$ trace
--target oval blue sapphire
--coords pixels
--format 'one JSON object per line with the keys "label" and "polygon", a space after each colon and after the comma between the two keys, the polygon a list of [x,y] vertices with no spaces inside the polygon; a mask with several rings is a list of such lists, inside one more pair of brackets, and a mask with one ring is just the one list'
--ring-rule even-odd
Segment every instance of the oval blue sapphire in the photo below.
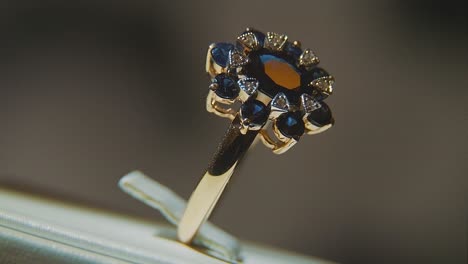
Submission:
{"label": "oval blue sapphire", "polygon": [[286,137],[293,138],[298,141],[300,137],[301,137],[305,130],[304,123],[302,119],[302,113],[298,111],[296,112],[289,112],[282,114],[278,117],[276,121],[276,125],[282,134],[286,136]]}
{"label": "oval blue sapphire", "polygon": [[234,99],[239,95],[240,89],[237,84],[237,81],[223,73],[218,75],[217,75],[214,80],[214,81],[218,86],[215,91],[216,94],[220,97],[227,99]]}
{"label": "oval blue sapphire", "polygon": [[215,63],[222,67],[226,67],[228,62],[229,56],[229,51],[233,50],[234,49],[234,45],[229,43],[217,43],[213,49],[211,51],[211,55]]}
{"label": "oval blue sapphire", "polygon": [[269,114],[269,109],[261,102],[257,100],[247,100],[241,107],[241,114],[243,118],[247,118],[251,124],[262,125],[267,121]]}
{"label": "oval blue sapphire", "polygon": [[331,111],[327,104],[323,102],[320,102],[321,106],[322,107],[313,111],[308,115],[307,120],[317,127],[322,127],[331,123],[332,123],[333,120]]}

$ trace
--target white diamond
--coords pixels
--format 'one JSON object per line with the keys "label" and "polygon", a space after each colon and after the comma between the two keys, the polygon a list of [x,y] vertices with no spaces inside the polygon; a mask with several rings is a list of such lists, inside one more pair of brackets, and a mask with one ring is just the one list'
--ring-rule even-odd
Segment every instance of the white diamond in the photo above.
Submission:
{"label": "white diamond", "polygon": [[264,44],[265,48],[275,51],[277,51],[282,50],[287,40],[287,36],[271,32],[268,32],[267,35],[266,39],[265,37],[265,42]]}
{"label": "white diamond", "polygon": [[306,94],[302,94],[301,97],[302,105],[306,113],[309,113],[321,107],[321,104],[317,101],[313,99],[310,95]]}
{"label": "white diamond", "polygon": [[289,102],[285,94],[283,93],[278,93],[272,100],[272,104],[271,102],[272,107],[276,108],[279,110],[288,111],[289,107]]}
{"label": "white diamond", "polygon": [[311,66],[319,63],[319,58],[314,54],[312,50],[308,49],[305,49],[299,58],[299,64],[303,66]]}
{"label": "white diamond", "polygon": [[331,76],[326,76],[319,78],[311,82],[311,85],[315,87],[321,91],[322,92],[328,95],[332,94],[333,90],[334,78]]}
{"label": "white diamond", "polygon": [[229,51],[229,66],[232,67],[239,67],[244,65],[248,63],[247,56],[246,58],[243,54],[238,51],[234,50],[235,51],[230,50],[232,51]]}
{"label": "white diamond", "polygon": [[259,85],[259,82],[254,78],[246,78],[244,79],[240,79],[238,82],[240,88],[245,91],[248,95],[252,95],[257,89]]}
{"label": "white diamond", "polygon": [[259,48],[259,43],[254,33],[250,32],[248,32],[239,36],[238,39],[245,47],[249,49],[254,50]]}

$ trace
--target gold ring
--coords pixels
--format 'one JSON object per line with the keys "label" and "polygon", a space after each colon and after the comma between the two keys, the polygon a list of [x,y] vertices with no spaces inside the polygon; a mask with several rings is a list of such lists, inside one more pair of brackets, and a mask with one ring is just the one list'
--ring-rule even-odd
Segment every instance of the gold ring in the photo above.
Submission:
{"label": "gold ring", "polygon": [[[295,145],[303,134],[317,134],[329,128],[335,123],[330,108],[322,101],[332,94],[334,78],[324,70],[318,66],[319,59],[311,49],[302,49],[299,41],[290,42],[286,35],[269,32],[265,33],[249,28],[238,37],[236,44],[224,43],[215,43],[209,46],[206,63],[206,71],[212,78],[206,102],[207,111],[222,117],[228,118],[232,121],[207,170],[189,199],[187,207],[178,225],[178,237],[181,242],[188,243],[193,239],[201,225],[206,221],[219,199],[235,168],[256,137],[258,136],[265,145],[277,154],[283,153]],[[234,107],[236,103],[241,104],[238,110]]]}

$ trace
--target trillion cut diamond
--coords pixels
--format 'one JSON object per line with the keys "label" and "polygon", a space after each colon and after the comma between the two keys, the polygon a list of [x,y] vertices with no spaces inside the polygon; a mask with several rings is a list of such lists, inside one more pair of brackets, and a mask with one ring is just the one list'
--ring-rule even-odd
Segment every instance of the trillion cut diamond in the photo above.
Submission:
{"label": "trillion cut diamond", "polygon": [[254,78],[246,78],[244,79],[240,79],[238,82],[239,87],[243,90],[249,95],[252,95],[257,89],[259,85],[259,81]]}
{"label": "trillion cut diamond", "polygon": [[265,48],[275,51],[279,51],[283,49],[287,40],[287,36],[271,32],[268,32],[264,44]]}
{"label": "trillion cut diamond", "polygon": [[238,37],[238,41],[242,43],[242,45],[248,49],[253,50],[255,50],[259,48],[259,42],[257,39],[256,35],[252,32],[246,32]]}
{"label": "trillion cut diamond", "polygon": [[305,112],[308,113],[309,113],[321,107],[320,103],[317,101],[313,99],[314,98],[307,94],[302,94],[301,96],[301,100],[302,106]]}
{"label": "trillion cut diamond", "polygon": [[229,53],[229,66],[233,68],[234,68],[246,65],[248,62],[248,58],[243,55],[243,54],[236,50],[231,50]]}
{"label": "trillion cut diamond", "polygon": [[305,49],[299,58],[299,65],[305,66],[306,67],[314,65],[319,63],[319,58],[314,54],[312,50],[308,49]]}
{"label": "trillion cut diamond", "polygon": [[285,94],[283,93],[278,93],[272,100],[271,104],[273,108],[275,108],[279,110],[288,111],[289,107],[289,102]]}
{"label": "trillion cut diamond", "polygon": [[320,90],[323,93],[327,95],[331,95],[333,91],[334,78],[331,76],[323,76],[325,77],[321,77],[311,82],[311,85],[316,88]]}

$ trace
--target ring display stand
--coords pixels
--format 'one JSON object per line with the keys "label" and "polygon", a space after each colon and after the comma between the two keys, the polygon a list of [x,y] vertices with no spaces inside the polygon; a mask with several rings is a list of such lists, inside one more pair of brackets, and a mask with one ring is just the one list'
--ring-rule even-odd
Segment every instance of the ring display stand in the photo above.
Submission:
{"label": "ring display stand", "polygon": [[285,251],[240,241],[209,222],[204,224],[190,247],[176,240],[176,227],[187,202],[169,189],[139,172],[133,172],[120,179],[119,186],[128,194],[162,213],[171,225],[155,222],[144,221],[125,216],[77,206],[0,188],[0,263],[132,263],[177,264],[185,263],[216,264],[222,263],[269,264],[285,263],[292,264],[325,264],[330,262]]}

